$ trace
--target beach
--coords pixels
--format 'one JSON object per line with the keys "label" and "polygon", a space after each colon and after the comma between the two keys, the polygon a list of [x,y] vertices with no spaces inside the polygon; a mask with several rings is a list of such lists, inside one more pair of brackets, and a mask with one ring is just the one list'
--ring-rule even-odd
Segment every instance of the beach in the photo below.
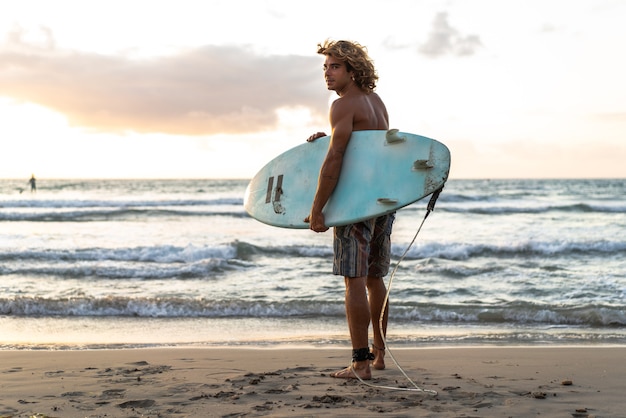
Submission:
{"label": "beach", "polygon": [[626,410],[623,379],[626,374],[626,347],[571,346],[567,347],[456,347],[448,348],[404,349],[393,350],[392,354],[410,379],[424,392],[417,391],[402,374],[387,354],[387,370],[373,370],[372,387],[357,381],[331,378],[329,373],[346,365],[349,360],[349,349],[300,348],[169,348],[102,350],[0,350],[0,417],[160,417],[327,416],[464,417],[623,417]]}

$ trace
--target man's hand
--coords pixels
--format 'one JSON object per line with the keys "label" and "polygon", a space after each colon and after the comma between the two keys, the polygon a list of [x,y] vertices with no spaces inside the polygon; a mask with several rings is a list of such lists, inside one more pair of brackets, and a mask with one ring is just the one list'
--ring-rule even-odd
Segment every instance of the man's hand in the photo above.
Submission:
{"label": "man's hand", "polygon": [[308,142],[312,142],[319,138],[326,136],[327,135],[323,132],[317,132],[309,137],[306,141]]}
{"label": "man's hand", "polygon": [[325,232],[330,228],[325,225],[325,219],[323,213],[321,213],[315,216],[311,215],[307,216],[304,220],[305,223],[309,223],[311,230],[318,233]]}

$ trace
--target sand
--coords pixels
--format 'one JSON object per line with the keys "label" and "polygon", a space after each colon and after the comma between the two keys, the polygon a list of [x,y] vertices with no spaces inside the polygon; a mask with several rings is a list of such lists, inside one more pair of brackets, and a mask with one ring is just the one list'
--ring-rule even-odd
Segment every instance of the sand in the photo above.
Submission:
{"label": "sand", "polygon": [[275,349],[204,348],[176,348],[76,351],[0,351],[0,417],[241,417],[270,416],[397,417],[626,417],[626,347],[585,347],[470,347],[414,349],[397,349],[392,352],[407,375],[422,389],[437,391],[436,395],[415,391],[395,390],[411,385],[387,355],[387,370],[374,370],[371,384],[390,388],[371,387],[356,381],[330,378],[329,373],[349,364],[350,349],[279,348]]}

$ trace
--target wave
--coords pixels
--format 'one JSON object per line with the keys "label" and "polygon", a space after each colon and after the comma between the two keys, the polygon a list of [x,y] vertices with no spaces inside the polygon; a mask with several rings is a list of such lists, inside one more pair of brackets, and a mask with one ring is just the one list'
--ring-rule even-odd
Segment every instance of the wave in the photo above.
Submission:
{"label": "wave", "polygon": [[[409,259],[438,258],[452,260],[465,260],[476,257],[492,257],[496,258],[518,256],[565,256],[581,254],[619,254],[626,251],[626,241],[617,241],[600,240],[596,241],[583,241],[579,242],[565,241],[557,241],[535,242],[531,241],[511,244],[483,244],[461,243],[435,243],[416,245],[410,249],[405,258]],[[405,249],[400,245],[395,243],[392,247],[394,256],[400,255]]]}
{"label": "wave", "polygon": [[50,299],[39,297],[20,297],[12,299],[0,298],[0,315],[27,316],[86,316],[149,317],[174,318],[189,317],[210,317],[214,318],[237,317],[285,317],[315,315],[328,316],[342,316],[344,311],[341,303],[329,303],[305,301],[289,301],[281,303],[260,301],[228,300],[214,301],[206,299],[170,298],[152,298],[144,297],[140,298],[118,297],[112,296],[105,298],[95,298],[81,297],[61,299]]}
{"label": "wave", "polygon": [[555,205],[527,206],[519,205],[501,205],[495,204],[487,206],[480,206],[476,207],[470,206],[465,207],[461,206],[452,206],[438,205],[437,209],[441,211],[456,213],[466,213],[484,215],[500,215],[523,214],[539,214],[553,212],[588,213],[626,213],[626,205],[622,203],[590,204],[586,203],[571,203],[573,204]]}
{"label": "wave", "polygon": [[[221,203],[213,206],[195,206],[171,204],[170,205],[120,206],[106,207],[105,205],[93,207],[86,206],[62,207],[55,209],[43,208],[37,211],[28,210],[8,211],[0,211],[0,222],[90,222],[115,221],[142,218],[193,217],[218,217],[251,218],[240,204]],[[481,215],[494,215],[539,214],[557,211],[576,213],[598,213],[613,214],[626,213],[626,206],[604,206],[580,204],[565,206],[527,207],[500,206],[482,207],[455,207],[439,205],[435,210],[441,212]],[[401,210],[425,212],[425,205],[419,206],[415,204]]]}
{"label": "wave", "polygon": [[243,198],[224,197],[211,199],[140,199],[134,200],[112,199],[42,199],[0,200],[0,221],[61,222],[115,221],[120,220],[153,217],[211,217],[215,216],[242,217],[248,217],[243,208]]}
{"label": "wave", "polygon": [[[0,222],[90,222],[113,221],[142,218],[191,217],[221,217],[250,218],[243,208],[243,197],[225,197],[212,199],[138,199],[134,200],[92,199],[83,200],[77,199],[41,199],[0,200]],[[461,214],[490,215],[540,214],[554,212],[590,214],[596,213],[605,214],[615,214],[626,213],[626,204],[612,200],[604,202],[598,201],[592,203],[550,204],[523,204],[524,200],[508,203],[497,197],[462,195],[456,194],[449,198],[440,200],[435,211]],[[424,199],[401,210],[425,212],[428,199]]]}
{"label": "wave", "polygon": [[290,245],[271,247],[265,247],[240,241],[234,241],[228,243],[198,246],[194,245],[183,246],[163,245],[120,248],[87,248],[67,250],[63,249],[25,249],[0,251],[0,275],[48,276],[72,278],[131,279],[173,279],[206,278],[218,273],[254,267],[253,261],[256,256],[267,256],[281,259],[299,257],[303,258],[314,257],[330,258],[333,249],[328,246]]}
{"label": "wave", "polygon": [[152,199],[130,200],[117,199],[105,200],[89,199],[91,200],[73,199],[33,199],[11,200],[0,201],[0,208],[52,208],[56,209],[71,208],[106,208],[153,207],[210,206],[229,205],[235,205],[239,206],[243,205],[243,198],[216,198],[214,199]]}
{"label": "wave", "polygon": [[273,255],[279,257],[325,257],[332,254],[332,249],[328,246],[290,245],[271,247],[265,247],[237,240],[229,243],[198,246],[194,245],[182,246],[164,245],[121,248],[89,248],[69,250],[58,249],[22,250],[4,251],[0,252],[0,261],[6,262],[15,261],[46,261],[50,262],[61,261],[68,263],[77,263],[87,261],[109,261],[159,263],[191,263],[213,259],[217,259],[226,261],[235,259],[248,260],[257,255]]}
{"label": "wave", "polygon": [[[235,299],[217,301],[203,298],[159,297],[132,297],[110,296],[105,298],[78,297],[53,299],[37,297],[0,298],[0,315],[14,316],[109,317],[186,318],[287,318],[291,317],[342,318],[345,314],[343,301],[331,302],[309,300],[265,301],[255,301]],[[430,324],[492,324],[609,327],[626,327],[626,313],[621,306],[590,304],[578,306],[554,306],[524,302],[513,302],[488,306],[480,304],[470,305],[418,304],[394,304],[390,316],[390,321]]]}
{"label": "wave", "polygon": [[4,221],[11,222],[25,221],[32,222],[84,222],[117,221],[127,219],[157,217],[224,217],[245,218],[250,216],[243,209],[234,211],[224,210],[215,211],[205,210],[178,210],[158,208],[100,208],[96,209],[92,209],[65,211],[18,212],[0,213],[0,222]]}
{"label": "wave", "polygon": [[[597,304],[590,304],[566,306],[561,303],[555,306],[525,302],[508,302],[500,305],[485,306],[481,304],[467,305],[453,305],[419,304],[414,307],[404,307],[397,316],[403,320],[414,321],[448,323],[491,323],[560,325],[573,326],[618,327],[626,326],[626,313],[621,306]],[[395,305],[393,309],[399,309]]]}
{"label": "wave", "polygon": [[332,256],[333,252],[331,245],[323,246],[299,245],[272,246],[268,247],[260,246],[238,240],[235,244],[237,249],[237,257],[247,260],[257,255],[273,256],[281,258],[290,257],[301,257],[306,258],[311,257],[316,258],[320,257],[327,258]]}
{"label": "wave", "polygon": [[0,253],[0,260],[4,261],[19,260],[76,262],[87,261],[116,261],[170,263],[195,262],[207,259],[228,259],[236,257],[236,243],[234,244],[224,244],[200,246],[176,246],[170,245],[134,247],[130,248],[89,248],[70,250],[58,250],[54,249],[44,250],[27,250],[7,251]]}
{"label": "wave", "polygon": [[73,250],[20,250],[0,252],[0,275],[47,276],[70,278],[137,279],[171,279],[206,278],[221,272],[244,268],[250,265],[237,255],[237,244],[224,244],[211,246],[188,246],[184,247],[167,245],[148,247],[120,248],[89,248]]}
{"label": "wave", "polygon": [[[272,246],[264,246],[242,241],[236,240],[218,244],[177,246],[173,245],[163,245],[117,248],[102,248],[98,247],[71,249],[21,249],[0,251],[0,273],[4,274],[19,273],[36,272],[36,262],[61,263],[72,266],[87,262],[117,262],[142,263],[138,269],[144,269],[152,263],[158,264],[160,269],[165,264],[175,264],[182,267],[188,264],[217,261],[221,262],[211,268],[224,268],[226,263],[247,262],[258,256],[281,258],[327,258],[332,256],[332,245],[317,245],[291,244]],[[532,241],[509,244],[439,243],[418,244],[412,247],[406,255],[407,260],[435,259],[454,260],[465,260],[477,257],[499,258],[520,256],[533,257],[544,257],[567,256],[581,254],[587,255],[622,254],[626,251],[626,241],[597,240],[576,242],[558,241]],[[392,247],[392,255],[397,258],[405,252],[405,244],[395,243]],[[11,263],[30,266],[18,271],[10,270]],[[84,274],[89,274],[86,266]]]}
{"label": "wave", "polygon": [[172,280],[177,279],[208,278],[222,272],[247,267],[240,263],[231,263],[224,260],[212,259],[177,265],[173,264],[165,265],[159,264],[142,264],[138,266],[132,263],[124,264],[83,263],[79,265],[31,265],[27,267],[18,267],[4,266],[0,267],[0,275],[47,276],[78,279],[84,278],[89,279],[118,279],[122,280],[131,279],[139,279],[148,280],[165,279]]}
{"label": "wave", "polygon": [[[436,242],[432,243],[413,245],[405,257],[408,260],[413,260],[437,258],[448,260],[465,260],[476,257],[488,257],[497,258],[517,256],[530,256],[535,257],[550,256],[591,255],[614,255],[623,254],[626,249],[626,241],[594,240],[596,241],[534,241],[506,244],[441,243]],[[264,247],[241,241],[237,241],[233,244],[237,249],[237,257],[247,260],[259,254],[280,257],[329,257],[333,255],[331,246],[290,245],[286,246],[274,246]],[[392,248],[392,256],[397,258],[404,254],[406,247],[406,243],[393,243]]]}

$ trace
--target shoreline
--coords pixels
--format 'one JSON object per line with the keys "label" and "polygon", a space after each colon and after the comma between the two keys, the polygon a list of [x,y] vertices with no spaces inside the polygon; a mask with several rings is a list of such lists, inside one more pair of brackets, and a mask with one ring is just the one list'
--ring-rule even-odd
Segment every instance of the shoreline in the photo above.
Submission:
{"label": "shoreline", "polygon": [[[280,343],[265,341],[254,343],[248,342],[240,344],[172,344],[168,345],[160,344],[127,344],[91,345],[87,346],[56,343],[29,346],[25,344],[17,347],[13,347],[8,345],[0,346],[0,353],[21,352],[95,352],[118,351],[193,350],[260,350],[264,351],[317,350],[342,350],[347,351],[351,350],[350,341],[342,341],[311,343],[286,342]],[[492,349],[626,349],[626,343],[534,343],[530,342],[526,344],[490,343],[472,344],[459,344],[433,343],[420,345],[398,344],[388,344],[388,351],[453,350]]]}
{"label": "shoreline", "polygon": [[532,416],[619,417],[626,408],[626,400],[623,396],[623,377],[626,373],[626,346],[457,346],[414,348],[392,348],[392,354],[409,377],[422,389],[437,391],[437,395],[399,390],[410,385],[388,354],[386,371],[373,370],[372,387],[353,380],[332,379],[328,374],[349,364],[350,349],[346,347],[310,348],[189,347],[75,350],[1,350],[0,358],[0,416],[93,417],[116,416],[243,416],[378,416],[383,412],[392,416],[479,416],[483,417]]}
{"label": "shoreline", "polygon": [[[295,346],[309,348],[350,346],[345,318],[244,318],[179,318],[25,317],[0,316],[0,351],[13,349],[58,350],[161,348],[175,347],[204,348],[235,347],[281,347],[288,348]],[[531,324],[512,326],[508,324],[432,324],[396,322],[390,324],[387,336],[388,346],[402,348],[426,347],[430,348],[476,346],[500,347],[517,346],[626,346],[626,334],[622,328],[559,327]]]}

